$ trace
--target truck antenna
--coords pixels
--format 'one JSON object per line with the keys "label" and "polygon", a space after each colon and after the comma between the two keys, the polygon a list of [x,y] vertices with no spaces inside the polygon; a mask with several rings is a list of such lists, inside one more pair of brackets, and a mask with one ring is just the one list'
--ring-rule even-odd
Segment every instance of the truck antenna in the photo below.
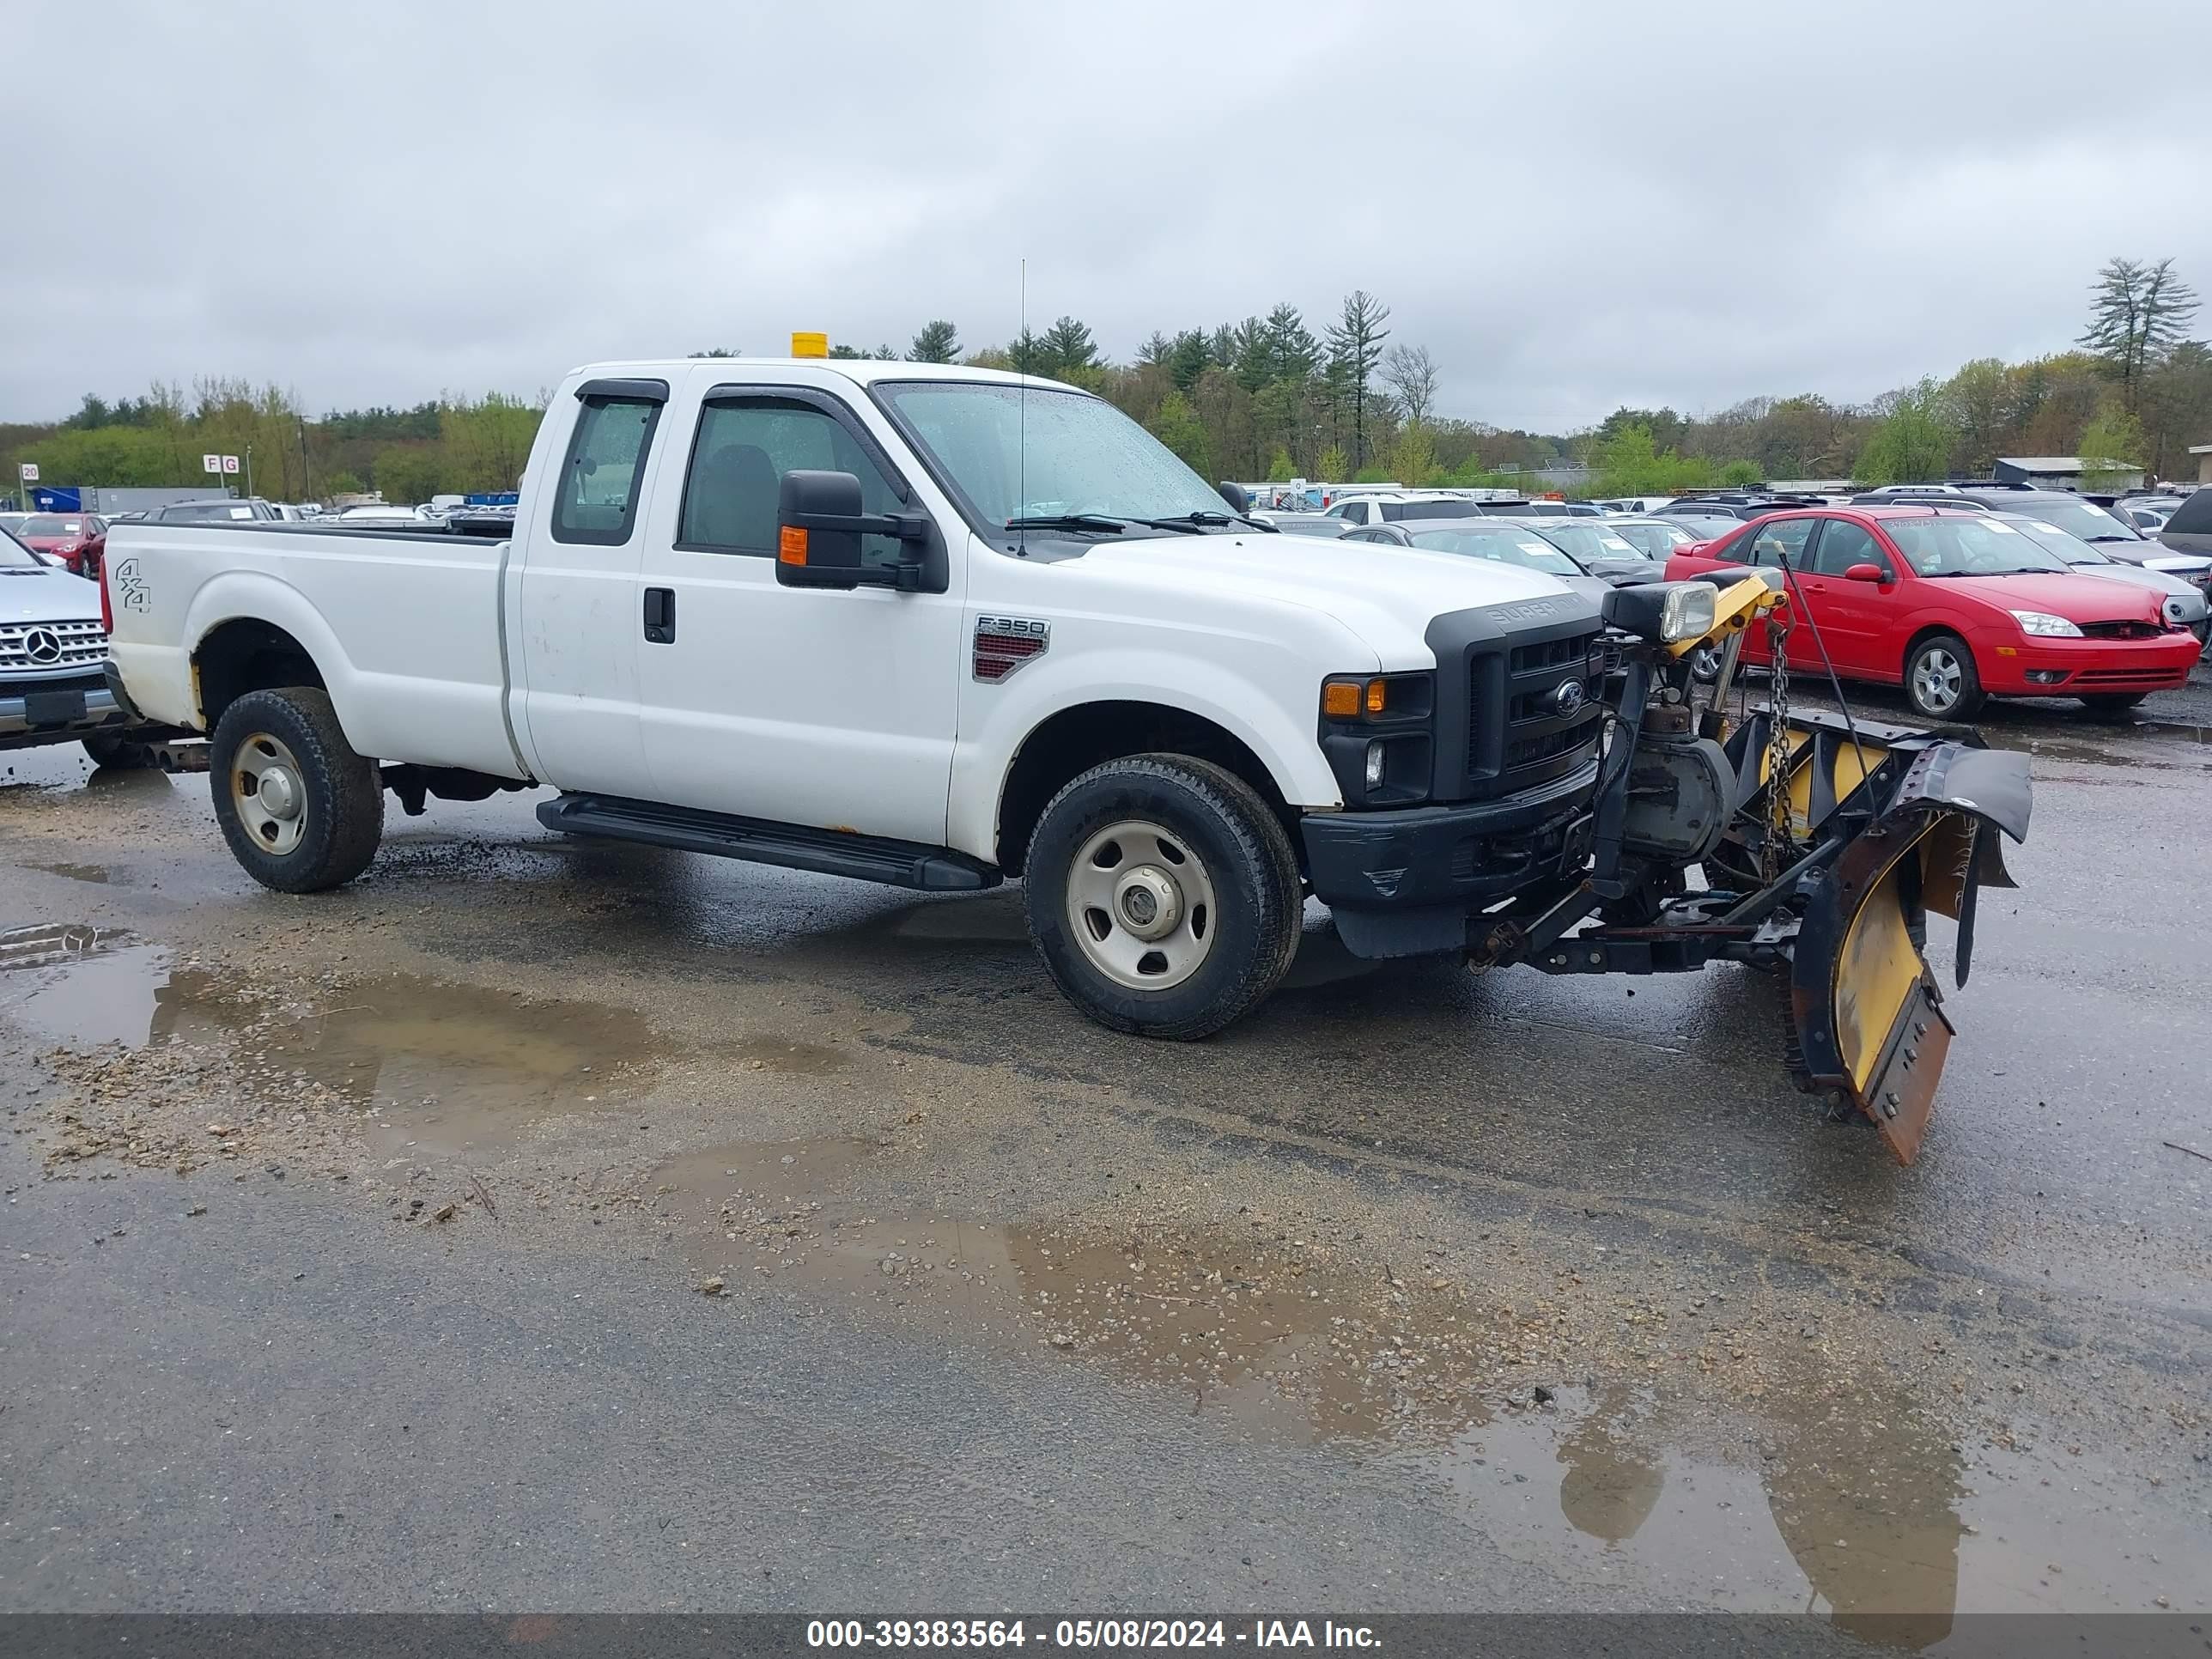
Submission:
{"label": "truck antenna", "polygon": [[[1021,378],[1018,396],[1018,520],[1028,517],[1025,473],[1026,451],[1026,400],[1029,365],[1031,356],[1026,322],[1026,256],[1019,262],[1019,335],[1017,341],[1023,357],[1016,366]],[[1020,556],[1026,556],[1026,526],[1018,529],[1018,551]]]}

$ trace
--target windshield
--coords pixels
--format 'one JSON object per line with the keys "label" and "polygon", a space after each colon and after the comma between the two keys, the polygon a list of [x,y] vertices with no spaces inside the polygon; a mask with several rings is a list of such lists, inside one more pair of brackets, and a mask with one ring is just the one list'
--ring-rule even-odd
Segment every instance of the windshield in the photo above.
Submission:
{"label": "windshield", "polygon": [[951,486],[978,527],[1003,528],[1014,520],[1090,516],[1103,520],[1175,519],[1195,514],[1224,519],[1224,500],[1160,441],[1111,404],[1090,395],[990,383],[926,381],[878,384],[875,388]]}
{"label": "windshield", "polygon": [[2023,518],[2011,521],[2014,528],[2069,565],[2101,565],[2118,562],[2103,552],[2044,520]]}
{"label": "windshield", "polygon": [[1416,531],[1410,535],[1411,544],[1417,548],[1502,562],[1555,575],[1571,576],[1582,574],[1578,565],[1534,531],[1501,526],[1496,528]]}
{"label": "windshield", "polygon": [[1607,526],[1567,522],[1547,523],[1540,534],[1566,550],[1578,562],[1585,566],[1601,560],[1640,557],[1639,550]]}
{"label": "windshield", "polygon": [[86,533],[82,519],[48,514],[33,515],[24,521],[16,532],[21,536],[43,538],[78,538]]}
{"label": "windshield", "polygon": [[1614,532],[1650,559],[1664,559],[1675,547],[1692,544],[1698,538],[1685,528],[1662,524],[1633,524],[1611,526]]}
{"label": "windshield", "polygon": [[1883,526],[1917,574],[1925,577],[1986,575],[2041,572],[2064,572],[2065,562],[2013,526],[1991,518],[1948,518],[1890,520]]}
{"label": "windshield", "polygon": [[2032,511],[2034,517],[2084,541],[2122,539],[2130,541],[2142,539],[2131,526],[2095,503],[2076,501],[2033,502],[2032,508],[2023,503],[2023,511]]}

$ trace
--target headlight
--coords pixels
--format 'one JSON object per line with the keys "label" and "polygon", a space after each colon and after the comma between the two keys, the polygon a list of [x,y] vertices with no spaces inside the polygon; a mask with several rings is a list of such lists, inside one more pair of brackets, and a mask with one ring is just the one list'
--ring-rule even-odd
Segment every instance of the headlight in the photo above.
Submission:
{"label": "headlight", "polygon": [[1712,630],[1716,620],[1717,591],[1710,583],[1698,581],[1672,584],[1662,605],[1660,621],[1660,640],[1667,644],[1698,637]]}
{"label": "headlight", "polygon": [[2014,610],[2011,613],[2025,633],[2032,636],[2082,638],[2081,628],[2067,619],[2047,613]]}

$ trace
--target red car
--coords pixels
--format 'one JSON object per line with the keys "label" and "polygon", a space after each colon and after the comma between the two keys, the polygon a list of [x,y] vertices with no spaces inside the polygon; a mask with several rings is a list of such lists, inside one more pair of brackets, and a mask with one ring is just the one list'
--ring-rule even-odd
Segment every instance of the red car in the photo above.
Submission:
{"label": "red car", "polygon": [[[1933,721],[1971,719],[1988,696],[2077,696],[2098,713],[2119,713],[2151,692],[2184,686],[2199,651],[2192,633],[2164,619],[2157,592],[2071,573],[2062,561],[2010,526],[1978,511],[1915,506],[1869,506],[1781,513],[1671,556],[1667,577],[1690,578],[1725,565],[1778,566],[1785,556],[1793,575],[1792,607],[1808,614],[1839,677],[1903,687],[1913,710]],[[1793,671],[1821,672],[1820,647],[1802,613],[1786,648]],[[1755,628],[1746,635],[1743,661],[1759,666],[1768,662],[1764,629]]]}
{"label": "red car", "polygon": [[82,513],[48,514],[33,514],[15,532],[17,539],[35,551],[58,556],[73,574],[95,579],[99,576],[107,528],[106,521],[99,516]]}

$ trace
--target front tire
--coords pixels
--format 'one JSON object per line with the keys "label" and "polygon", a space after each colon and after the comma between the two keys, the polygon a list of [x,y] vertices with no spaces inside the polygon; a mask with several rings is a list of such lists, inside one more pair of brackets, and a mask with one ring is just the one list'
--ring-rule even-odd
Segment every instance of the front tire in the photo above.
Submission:
{"label": "front tire", "polygon": [[1914,645],[1905,664],[1905,697],[1916,714],[1929,720],[1959,721],[1973,719],[1986,702],[1971,648],[1958,635],[1946,633],[1931,635]]}
{"label": "front tire", "polygon": [[217,723],[210,744],[210,775],[216,814],[232,851],[244,869],[265,886],[290,894],[319,891],[342,884],[365,871],[378,848],[383,821],[383,795],[374,762],[357,754],[346,740],[326,693],[319,688],[295,687],[249,693],[229,705]]}
{"label": "front tire", "polygon": [[1304,902],[1296,856],[1283,823],[1252,787],[1219,766],[1180,755],[1151,754],[1112,760],[1080,775],[1054,797],[1037,824],[1026,855],[1026,905],[1031,938],[1056,986],[1085,1015],[1112,1030],[1170,1040],[1195,1040],[1224,1028],[1267,996],[1288,969],[1298,943]]}

